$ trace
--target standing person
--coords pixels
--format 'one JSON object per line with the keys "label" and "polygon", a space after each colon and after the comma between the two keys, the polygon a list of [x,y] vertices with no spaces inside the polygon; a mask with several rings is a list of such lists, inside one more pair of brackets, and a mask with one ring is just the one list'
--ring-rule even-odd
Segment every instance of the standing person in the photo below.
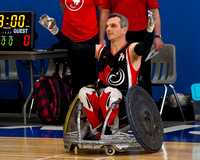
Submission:
{"label": "standing person", "polygon": [[[158,51],[162,49],[164,45],[162,40],[161,31],[161,24],[159,11],[159,7],[158,0],[104,0],[102,6],[103,10],[101,15],[100,26],[100,44],[104,44],[106,43],[105,38],[105,33],[106,23],[107,19],[111,12],[120,14],[124,16],[128,19],[129,23],[129,29],[127,33],[127,42],[131,43],[136,42],[142,42],[146,34],[147,22],[147,11],[148,9],[154,14],[156,18],[155,29],[155,33],[154,46],[156,51]],[[139,85],[146,89],[151,96],[152,94],[151,81],[150,77],[151,71],[151,64],[150,60],[146,62],[145,61],[147,55],[142,57],[142,64],[141,66],[139,75],[138,80]]]}
{"label": "standing person", "polygon": [[[103,120],[107,115],[112,104],[117,101],[121,101],[123,97],[121,91],[126,91],[132,86],[137,85],[137,78],[139,71],[141,63],[142,56],[148,53],[153,41],[153,35],[152,37],[155,22],[155,18],[152,12],[149,12],[148,21],[147,32],[143,41],[139,43],[127,43],[126,39],[126,35],[128,28],[128,20],[123,16],[119,14],[111,14],[108,18],[106,25],[106,31],[108,38],[110,41],[110,46],[100,45],[83,45],[76,43],[69,38],[65,36],[60,32],[55,23],[54,19],[50,18],[46,15],[43,15],[40,19],[40,24],[47,28],[54,35],[63,43],[70,52],[78,57],[83,53],[87,53],[86,57],[94,57],[99,60],[98,73],[99,73],[98,80],[98,89],[100,93],[99,95],[96,90],[91,88],[83,87],[79,92],[79,99],[83,104],[84,110],[88,119],[90,126],[91,131],[94,136],[99,137],[101,133],[102,123],[103,125]],[[119,125],[119,120],[118,116],[119,104],[118,104],[111,114],[110,118],[108,120],[108,128],[106,134],[112,134],[118,129]],[[123,106],[119,107],[124,110]],[[123,93],[124,97],[127,93]]]}
{"label": "standing person", "polygon": [[[98,25],[99,25],[97,17],[97,10],[98,8],[99,18],[103,9],[101,8],[103,0],[60,0],[61,9],[62,9],[64,15],[63,18],[62,26],[62,30],[61,30],[63,34],[71,39],[75,42],[82,44],[98,44],[99,42],[99,29]],[[84,52],[83,55],[84,56],[76,58],[73,54],[69,54],[68,61],[71,68],[72,74],[73,97],[77,94],[80,88],[88,84],[93,84],[96,82],[97,74],[97,63],[95,59],[85,56]]]}

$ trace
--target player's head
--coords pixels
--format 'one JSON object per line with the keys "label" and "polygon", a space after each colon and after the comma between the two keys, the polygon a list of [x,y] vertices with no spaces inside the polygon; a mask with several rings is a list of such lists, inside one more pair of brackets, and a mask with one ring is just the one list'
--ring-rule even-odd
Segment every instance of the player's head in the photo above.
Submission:
{"label": "player's head", "polygon": [[123,37],[125,37],[128,29],[128,22],[127,18],[119,14],[115,13],[111,14],[110,15],[108,18],[106,25],[106,32],[109,40],[112,40],[118,38],[122,36]]}
{"label": "player's head", "polygon": [[121,20],[120,21],[121,28],[127,27],[128,29],[129,24],[128,19],[124,16],[120,14],[114,13],[110,14],[111,15],[107,18],[109,19],[112,18],[117,17]]}

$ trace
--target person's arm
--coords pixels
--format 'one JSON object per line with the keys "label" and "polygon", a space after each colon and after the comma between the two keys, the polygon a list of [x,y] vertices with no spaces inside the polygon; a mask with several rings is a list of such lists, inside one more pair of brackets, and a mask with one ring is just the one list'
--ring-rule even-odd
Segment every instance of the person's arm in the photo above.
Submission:
{"label": "person's arm", "polygon": [[151,12],[155,15],[156,19],[154,31],[155,31],[155,35],[154,44],[155,50],[158,51],[162,49],[164,45],[162,39],[163,38],[158,36],[161,36],[161,23],[160,16],[158,8],[154,8],[156,9],[151,9]]}
{"label": "person's arm", "polygon": [[84,45],[76,43],[72,40],[66,36],[60,31],[56,25],[56,23],[55,19],[51,18],[47,15],[45,14],[40,17],[40,19],[39,23],[50,31],[62,44],[66,46],[66,47],[69,51],[71,53],[77,54],[79,56],[87,56],[92,58],[95,57],[96,50],[95,45]]}
{"label": "person's arm", "polygon": [[61,9],[64,15],[65,11],[65,6],[66,8],[65,4],[60,2]]}
{"label": "person's arm", "polygon": [[146,35],[143,41],[139,43],[132,43],[129,48],[130,58],[132,64],[135,69],[138,70],[141,64],[141,57],[146,54],[148,54],[153,42],[153,32],[155,24],[155,19],[156,21],[155,17],[151,11],[149,11],[148,18],[147,34]]}
{"label": "person's arm", "polygon": [[102,5],[103,4],[97,6],[97,7],[99,15],[98,16],[98,25],[100,29],[100,21],[102,13],[103,8],[102,10]]}
{"label": "person's arm", "polygon": [[137,44],[134,48],[134,52],[135,52],[137,56],[142,56],[148,54],[153,42],[153,32],[147,32],[147,33],[143,41]]}
{"label": "person's arm", "polygon": [[75,42],[71,39],[66,36],[59,30],[57,34],[55,34],[55,37],[61,42],[63,46],[67,46],[66,47],[69,51],[71,53],[77,54],[79,56],[89,57],[94,58],[95,56],[95,45],[85,45],[79,44]]}
{"label": "person's arm", "polygon": [[149,51],[152,45],[153,39],[153,31],[155,26],[156,20],[155,16],[154,15],[151,11],[149,11],[148,18],[147,33],[143,41],[139,43],[136,45],[135,45],[133,54],[134,53],[136,53],[137,56],[142,56],[149,53]]}
{"label": "person's arm", "polygon": [[106,23],[108,18],[110,14],[110,10],[108,9],[103,9],[102,12],[100,20],[100,26],[99,39],[99,43],[105,45],[106,45],[105,37],[106,27]]}

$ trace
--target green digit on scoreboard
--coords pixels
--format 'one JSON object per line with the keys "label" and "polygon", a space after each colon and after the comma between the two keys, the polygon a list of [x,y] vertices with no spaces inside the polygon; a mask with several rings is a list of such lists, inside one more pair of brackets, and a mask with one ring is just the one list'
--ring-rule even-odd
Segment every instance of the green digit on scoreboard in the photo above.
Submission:
{"label": "green digit on scoreboard", "polygon": [[8,45],[11,46],[13,45],[13,38],[9,38],[9,40]]}
{"label": "green digit on scoreboard", "polygon": [[5,46],[6,42],[6,40],[7,39],[3,38],[1,40],[1,45],[4,46]]}

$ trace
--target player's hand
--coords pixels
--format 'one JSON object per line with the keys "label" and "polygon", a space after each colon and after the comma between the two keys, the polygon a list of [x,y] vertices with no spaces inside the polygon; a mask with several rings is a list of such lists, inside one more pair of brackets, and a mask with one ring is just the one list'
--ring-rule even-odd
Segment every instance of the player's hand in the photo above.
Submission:
{"label": "player's hand", "polygon": [[154,45],[155,51],[158,51],[163,49],[164,45],[164,44],[161,38],[155,38],[154,41]]}
{"label": "player's hand", "polygon": [[148,10],[148,23],[147,30],[149,33],[153,32],[155,25],[156,19],[154,15],[151,11]]}
{"label": "player's hand", "polygon": [[55,19],[49,17],[49,16],[45,14],[41,16],[39,22],[39,23],[50,31],[53,35],[57,34],[59,30],[57,26],[56,27],[56,23]]}

